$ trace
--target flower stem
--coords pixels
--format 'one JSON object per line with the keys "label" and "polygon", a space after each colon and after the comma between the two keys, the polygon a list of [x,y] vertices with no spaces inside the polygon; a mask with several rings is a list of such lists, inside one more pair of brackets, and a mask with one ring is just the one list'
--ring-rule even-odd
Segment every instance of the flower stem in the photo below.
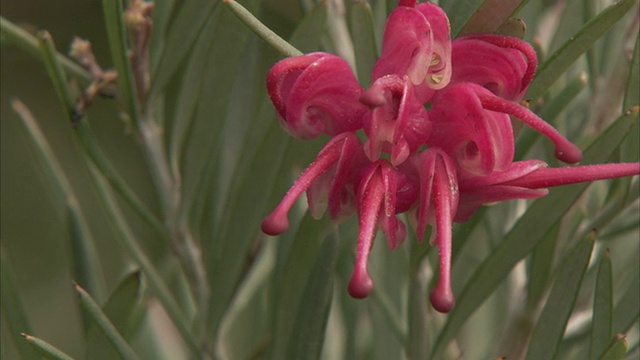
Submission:
{"label": "flower stem", "polygon": [[257,19],[253,14],[240,4],[233,0],[224,0],[224,2],[234,14],[256,34],[272,47],[283,55],[288,57],[304,55],[301,51],[297,49],[283,39]]}

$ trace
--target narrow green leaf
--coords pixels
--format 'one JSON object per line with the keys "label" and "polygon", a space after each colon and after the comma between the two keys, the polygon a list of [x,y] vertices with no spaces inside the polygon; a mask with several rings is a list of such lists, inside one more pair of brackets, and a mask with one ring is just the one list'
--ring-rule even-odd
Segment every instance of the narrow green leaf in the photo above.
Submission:
{"label": "narrow green leaf", "polygon": [[[585,183],[565,187],[557,190],[552,190],[549,195],[534,202],[490,255],[477,269],[466,284],[458,297],[456,306],[449,315],[448,321],[445,325],[432,352],[432,358],[439,358],[441,353],[458,330],[467,319],[488,297],[518,262],[529,254],[548,232],[563,216],[589,184]],[[602,134],[594,141],[584,153],[583,164],[607,162],[617,148],[610,144],[620,144],[638,118],[638,112],[627,112],[621,116]]]}
{"label": "narrow green leaf", "polygon": [[535,308],[549,286],[552,269],[558,236],[560,228],[560,223],[558,223],[548,232],[535,248],[530,261],[528,291],[527,301],[530,308]]}
{"label": "narrow green leaf", "polygon": [[123,337],[118,331],[89,293],[80,286],[76,284],[75,289],[79,296],[82,307],[86,312],[95,322],[114,347],[119,355],[124,360],[133,360],[138,359],[138,357]]}
{"label": "narrow green leaf", "polygon": [[[2,38],[7,40],[9,43],[14,44],[32,56],[43,61],[42,54],[39,48],[37,39],[32,35],[10,21],[1,16],[0,17],[0,29]],[[62,54],[55,52],[54,56],[66,71],[83,85],[88,85],[92,80],[91,76],[86,70]]]}
{"label": "narrow green leaf", "polygon": [[103,298],[106,287],[94,240],[89,230],[89,226],[83,214],[72,186],[55,156],[45,136],[31,113],[26,106],[16,99],[12,103],[13,108],[17,112],[31,139],[42,159],[41,164],[51,180],[51,184],[55,186],[55,195],[65,203],[67,209],[68,223],[71,239],[72,258],[74,274],[80,283],[94,291],[99,298]]}
{"label": "narrow green leaf", "polygon": [[22,333],[24,339],[46,359],[55,360],[74,360],[73,358],[63,352],[47,342],[41,339],[31,335]]}
{"label": "narrow green leaf", "polygon": [[132,70],[129,62],[127,36],[127,31],[124,24],[122,1],[118,0],[103,0],[102,3],[108,40],[114,66],[118,74],[117,82],[120,90],[121,100],[124,102],[126,111],[133,121],[137,132],[141,121],[138,103]]}
{"label": "narrow green leaf", "polygon": [[594,233],[578,244],[561,268],[556,279],[553,287],[532,334],[526,357],[527,360],[553,359],[556,354],[570,316],[573,310],[589,261],[595,240]]}
{"label": "narrow green leaf", "polygon": [[[337,256],[337,240],[334,236],[330,236],[324,241],[315,257],[315,261],[302,295],[293,326],[291,337],[288,343],[287,359],[319,359],[324,341],[325,330],[332,301],[334,272]],[[299,242],[306,239],[298,239]]]}
{"label": "narrow green leaf", "polygon": [[464,25],[462,29],[458,32],[458,36],[467,34],[478,33],[495,33],[523,3],[525,0],[510,0],[506,1],[502,0],[485,0],[480,7],[477,8],[473,14]]}
{"label": "narrow green leaf", "polygon": [[429,304],[428,293],[426,283],[422,278],[420,266],[425,255],[425,244],[420,244],[415,241],[413,241],[410,260],[410,275],[408,311],[407,313],[408,319],[407,354],[410,359],[427,359],[430,345],[428,341],[428,320],[428,308]]}
{"label": "narrow green leaf", "polygon": [[176,6],[177,14],[174,14],[166,34],[154,34],[154,37],[166,37],[164,46],[159,63],[152,74],[153,83],[151,84],[150,97],[151,98],[163,91],[179,69],[184,59],[186,58],[208,19],[212,18],[214,10],[219,9],[220,1],[204,0],[181,2]]}
{"label": "narrow green leaf", "polygon": [[640,307],[637,305],[640,304],[640,273],[636,272],[635,277],[628,289],[616,304],[614,308],[613,327],[613,333],[625,333],[637,322],[640,317]]}
{"label": "narrow green leaf", "polygon": [[369,3],[362,1],[354,1],[351,7],[350,18],[350,31],[353,42],[356,61],[357,75],[360,83],[363,87],[367,87],[371,81],[371,73],[375,63],[379,55],[379,51],[376,40],[373,15]]}
{"label": "narrow green leaf", "polygon": [[321,261],[320,255],[322,251],[329,251],[328,245],[322,245],[327,242],[332,242],[336,240],[328,239],[327,226],[329,221],[325,218],[319,221],[306,214],[299,228],[284,266],[285,270],[281,278],[275,279],[276,289],[276,299],[274,312],[273,335],[268,358],[274,360],[287,358],[288,353],[295,344],[291,343],[295,336],[294,331],[300,331],[300,324],[297,319],[298,314],[302,314],[306,305],[303,301],[309,301],[305,297],[305,291],[308,283],[317,281],[311,276],[315,268],[320,267]]}
{"label": "narrow green leaf", "polygon": [[295,56],[302,55],[302,52],[280,37],[256,18],[253,14],[240,4],[232,0],[225,0],[223,1],[236,16],[248,27],[268,44],[283,55],[286,56]]}
{"label": "narrow green leaf", "polygon": [[631,107],[640,105],[640,35],[636,35],[636,39],[632,58],[631,59],[630,69],[627,81],[623,104],[622,111],[628,111]]}
{"label": "narrow green leaf", "polygon": [[[103,308],[104,313],[124,339],[129,340],[136,325],[136,318],[139,306],[141,305],[140,300],[141,293],[140,292],[141,280],[139,271],[136,271],[124,277],[124,278],[111,294]],[[108,339],[95,327],[89,330],[87,337],[87,353],[92,360],[107,360],[112,359],[117,355],[108,343]]]}
{"label": "narrow green leaf", "polygon": [[627,342],[624,335],[618,334],[614,338],[605,352],[599,359],[602,360],[619,360],[623,359],[626,353],[628,346]]}
{"label": "narrow green leaf", "polygon": [[543,95],[546,90],[583,54],[603,35],[625,15],[637,1],[635,0],[622,0],[610,6],[590,21],[580,30],[566,42],[541,65],[535,78],[530,85],[526,97],[535,99]]}
{"label": "narrow green leaf", "polygon": [[0,289],[1,299],[0,303],[2,310],[2,317],[8,326],[9,331],[18,352],[24,360],[37,360],[40,358],[33,348],[28,345],[20,335],[21,334],[31,332],[31,328],[22,303],[18,290],[15,285],[15,280],[5,252],[5,248],[0,248]]}
{"label": "narrow green leaf", "polygon": [[192,351],[193,355],[199,359],[203,358],[198,344],[192,333],[186,317],[171,293],[160,273],[138,244],[110,190],[105,179],[92,165],[90,169],[96,182],[97,187],[105,205],[110,219],[115,226],[118,233],[116,237],[120,244],[126,252],[142,270],[149,281],[149,286],[162,304],[168,315],[185,342]]}
{"label": "narrow green leaf", "polygon": [[[259,114],[248,123],[249,133],[239,141],[245,145],[240,148],[241,154],[236,154],[237,166],[231,174],[231,183],[228,191],[219,195],[224,209],[214,221],[212,234],[206,234],[210,240],[204,243],[203,252],[211,286],[216,288],[216,296],[212,299],[208,322],[212,327],[213,333],[217,333],[217,327],[247,269],[246,257],[260,232],[259,225],[262,218],[268,214],[267,206],[276,202],[291,184],[291,172],[294,167],[302,168],[311,162],[312,154],[317,153],[319,141],[306,142],[294,150],[292,146],[294,140],[282,130],[275,118],[275,113],[266,95],[262,95],[260,99]],[[320,2],[302,21],[292,36],[291,43],[299,47],[303,45],[317,49],[324,28],[326,12],[326,2]],[[260,186],[256,186],[256,180],[260,180]],[[210,223],[212,219],[205,219]]]}
{"label": "narrow green leaf", "polygon": [[612,263],[608,249],[603,256],[599,267],[598,272],[594,297],[593,314],[589,355],[589,359],[593,360],[598,359],[601,354],[603,354],[612,336],[613,316],[613,286]]}

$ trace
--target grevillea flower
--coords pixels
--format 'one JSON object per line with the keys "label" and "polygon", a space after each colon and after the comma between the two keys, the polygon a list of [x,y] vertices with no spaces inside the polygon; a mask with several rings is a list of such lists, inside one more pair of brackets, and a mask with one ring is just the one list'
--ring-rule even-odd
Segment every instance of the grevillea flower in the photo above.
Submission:
{"label": "grevillea flower", "polygon": [[[448,19],[443,11],[432,3],[416,4],[416,0],[400,0],[399,5],[389,16],[384,31],[382,53],[374,66],[371,86],[365,90],[361,88],[345,61],[331,54],[314,53],[282,60],[270,70],[267,80],[267,88],[283,128],[298,139],[309,139],[324,134],[332,137],[318,155],[315,161],[301,174],[276,208],[262,223],[262,230],[269,235],[280,234],[288,229],[288,211],[305,191],[312,216],[320,218],[326,208],[334,221],[340,221],[357,212],[359,228],[354,270],[347,289],[354,298],[366,297],[373,289],[373,281],[368,272],[368,258],[378,229],[382,230],[392,251],[406,238],[406,225],[398,215],[409,212],[419,242],[423,241],[428,225],[433,228],[430,244],[439,248],[439,280],[430,297],[434,308],[442,313],[451,310],[455,303],[450,277],[453,221],[464,222],[482,205],[513,199],[531,199],[546,196],[550,187],[640,174],[640,163],[591,165],[550,168],[541,160],[514,161],[514,137],[510,117],[518,119],[550,140],[555,145],[555,156],[570,165],[582,160],[582,151],[520,102],[535,73],[537,58],[531,46],[519,39],[491,34],[468,35],[451,41]],[[355,134],[362,130],[363,141]]]}

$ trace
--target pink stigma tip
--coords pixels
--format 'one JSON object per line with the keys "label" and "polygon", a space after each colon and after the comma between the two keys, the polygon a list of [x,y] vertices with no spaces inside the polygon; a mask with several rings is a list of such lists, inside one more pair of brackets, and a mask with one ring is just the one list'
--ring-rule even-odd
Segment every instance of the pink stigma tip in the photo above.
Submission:
{"label": "pink stigma tip", "polygon": [[272,213],[262,222],[261,227],[262,230],[265,234],[273,236],[281,234],[287,231],[289,226],[289,222],[286,214],[281,214],[277,210]]}
{"label": "pink stigma tip", "polygon": [[572,143],[568,143],[561,146],[559,144],[556,148],[555,155],[557,159],[562,161],[568,164],[574,164],[579,163],[582,159],[582,152],[576,145]]}
{"label": "pink stigma tip", "polygon": [[361,272],[356,270],[353,275],[349,283],[348,287],[348,291],[351,296],[358,299],[362,299],[367,297],[374,288],[373,282],[370,276],[365,272]]}
{"label": "pink stigma tip", "polygon": [[430,300],[434,308],[438,311],[442,313],[446,313],[450,312],[453,308],[455,304],[455,299],[453,293],[450,289],[441,289],[437,287],[430,293]]}

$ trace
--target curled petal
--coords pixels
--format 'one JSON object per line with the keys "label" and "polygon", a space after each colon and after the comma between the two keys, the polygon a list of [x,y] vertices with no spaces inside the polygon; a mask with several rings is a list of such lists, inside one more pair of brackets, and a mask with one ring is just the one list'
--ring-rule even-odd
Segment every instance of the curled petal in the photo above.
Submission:
{"label": "curled petal", "polygon": [[535,189],[586,182],[590,182],[599,180],[612,179],[620,177],[629,176],[640,175],[640,163],[626,163],[606,164],[588,165],[568,167],[552,168],[540,168],[524,176],[505,182],[505,184]]}
{"label": "curled petal", "polygon": [[[472,35],[458,38],[452,42],[452,58],[453,68],[452,83],[465,82],[471,82],[483,86],[500,97],[516,101],[522,98],[535,71],[536,63],[535,53],[528,44],[518,39],[495,35]],[[529,50],[527,58],[523,57],[522,51],[507,47],[501,47],[486,39],[502,40],[521,44],[521,48]],[[532,55],[532,63],[527,62]]]}
{"label": "curled petal", "polygon": [[443,88],[449,84],[452,73],[452,44],[450,34],[450,24],[446,13],[438,6],[430,2],[424,2],[417,5],[416,9],[422,13],[431,25],[433,36],[432,54],[426,79],[426,83],[429,88],[438,90]]}
{"label": "curled petal", "polygon": [[267,77],[267,89],[276,109],[281,126],[292,135],[301,139],[312,139],[323,133],[333,136],[344,132],[358,130],[361,126],[361,117],[368,109],[357,101],[363,90],[358,83],[349,66],[342,58],[326,53],[311,53],[305,55],[287,58],[277,63],[270,71]]}
{"label": "curled petal", "polygon": [[416,98],[413,92],[414,88],[407,77],[401,78],[394,75],[387,75],[375,81],[373,85],[362,95],[360,101],[372,108],[365,116],[363,122],[363,128],[368,138],[364,145],[365,152],[371,161],[376,161],[384,151],[390,154],[391,163],[396,166],[405,161],[407,157],[425,143],[431,131],[431,124],[428,119],[428,114],[423,105]]}
{"label": "curled petal", "polygon": [[514,158],[514,145],[513,134],[510,120],[507,115],[485,110],[476,92],[481,91],[491,94],[488,90],[476,85],[478,89],[474,89],[473,84],[462,83],[450,86],[439,92],[434,99],[432,108],[429,113],[433,126],[433,131],[426,143],[430,146],[439,147],[456,160],[461,170],[460,177],[488,175],[494,171],[498,171],[506,169]]}
{"label": "curled petal", "polygon": [[498,184],[490,186],[476,188],[471,191],[465,191],[461,192],[460,201],[460,205],[455,217],[455,222],[465,222],[472,216],[475,211],[483,205],[487,205],[503,201],[518,199],[533,199],[542,197],[548,194],[548,189],[531,189],[523,187],[508,185]]}
{"label": "curled petal", "polygon": [[430,23],[421,12],[412,7],[400,6],[393,10],[386,22],[383,38],[382,51],[381,55],[374,67],[372,75],[374,80],[386,75],[394,74],[402,77],[407,74],[414,85],[422,84],[426,79],[433,52],[433,34]]}

